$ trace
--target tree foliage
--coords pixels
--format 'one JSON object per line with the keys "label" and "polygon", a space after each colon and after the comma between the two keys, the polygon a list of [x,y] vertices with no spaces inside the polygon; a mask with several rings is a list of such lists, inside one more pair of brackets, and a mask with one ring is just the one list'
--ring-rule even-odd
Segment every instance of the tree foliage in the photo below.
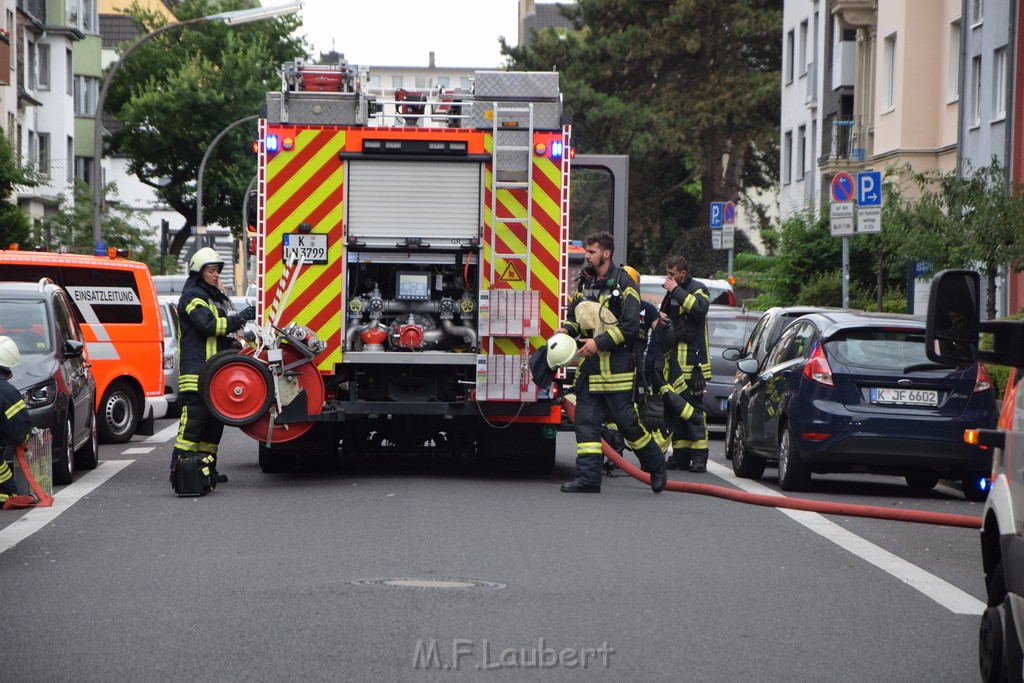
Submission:
{"label": "tree foliage", "polygon": [[[110,152],[129,156],[129,171],[157,192],[162,200],[182,215],[185,229],[194,224],[196,213],[196,181],[201,160],[211,142],[230,124],[259,112],[267,91],[278,87],[280,64],[307,55],[305,42],[292,36],[300,22],[295,16],[230,27],[216,21],[167,31],[141,44],[123,63],[109,89],[105,108],[123,124],[109,138]],[[239,125],[218,143],[204,171],[203,204],[204,222],[229,226],[240,232],[242,195],[257,171],[250,144],[256,136],[256,123]],[[174,9],[179,21],[252,6],[247,0],[185,0]],[[134,4],[129,13],[145,32],[166,24],[165,17]],[[156,179],[170,179],[164,186]]]}
{"label": "tree foliage", "polygon": [[672,0],[664,2],[638,2],[634,0],[581,0],[563,10],[577,29],[564,35],[548,28],[535,34],[529,47],[502,47],[514,68],[559,71],[563,95],[573,115],[573,138],[578,150],[588,153],[614,153],[630,155],[630,260],[646,268],[656,267],[681,232],[706,223],[706,208],[711,200],[742,200],[747,189],[773,186],[777,175],[781,6],[779,0]]}
{"label": "tree foliage", "polygon": [[33,187],[39,184],[38,178],[31,170],[21,166],[18,162],[16,155],[4,131],[0,128],[0,248],[5,248],[12,243],[25,244],[31,239],[31,224],[27,216],[13,200],[16,189],[20,187]]}

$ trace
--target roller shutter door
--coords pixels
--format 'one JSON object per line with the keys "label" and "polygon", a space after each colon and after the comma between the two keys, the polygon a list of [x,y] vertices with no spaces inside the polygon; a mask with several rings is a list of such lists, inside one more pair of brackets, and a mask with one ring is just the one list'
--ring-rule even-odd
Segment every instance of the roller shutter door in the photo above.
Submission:
{"label": "roller shutter door", "polygon": [[369,245],[393,246],[409,237],[418,237],[433,246],[479,237],[481,222],[481,164],[476,162],[386,161],[354,159],[348,162],[347,195],[347,234]]}

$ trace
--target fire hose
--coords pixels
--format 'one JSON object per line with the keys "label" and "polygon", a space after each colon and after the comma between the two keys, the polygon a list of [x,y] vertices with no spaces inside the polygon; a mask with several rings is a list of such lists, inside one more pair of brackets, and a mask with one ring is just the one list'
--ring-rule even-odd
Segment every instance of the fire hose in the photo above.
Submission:
{"label": "fire hose", "polygon": [[[823,514],[870,518],[969,528],[982,528],[982,518],[968,515],[897,509],[857,504],[850,504],[759,494],[713,485],[669,480],[666,487],[667,491],[711,496],[749,504],[814,512]],[[618,467],[635,479],[650,486],[650,475],[627,461],[606,442],[602,440],[602,453]],[[563,409],[571,422],[575,423],[575,406],[568,401],[563,401]]]}

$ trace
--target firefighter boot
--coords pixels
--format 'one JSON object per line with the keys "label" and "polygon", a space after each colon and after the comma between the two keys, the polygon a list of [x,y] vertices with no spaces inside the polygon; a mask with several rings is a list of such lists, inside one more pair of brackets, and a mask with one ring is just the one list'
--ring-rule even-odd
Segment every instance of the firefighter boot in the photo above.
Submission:
{"label": "firefighter boot", "polygon": [[689,471],[695,473],[705,473],[707,470],[708,450],[703,450],[694,455],[693,456],[689,467]]}
{"label": "firefighter boot", "polygon": [[678,454],[673,450],[673,454],[669,456],[666,463],[667,469],[676,470],[681,470],[685,471],[690,469],[692,465],[692,461],[689,455],[685,455],[681,450]]}

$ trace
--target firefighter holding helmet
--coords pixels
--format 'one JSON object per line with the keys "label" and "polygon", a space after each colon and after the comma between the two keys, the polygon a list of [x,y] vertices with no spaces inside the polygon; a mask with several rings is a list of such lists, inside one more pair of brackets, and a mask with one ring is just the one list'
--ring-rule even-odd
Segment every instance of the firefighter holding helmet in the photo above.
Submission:
{"label": "firefighter holding helmet", "polygon": [[5,336],[0,336],[0,507],[10,498],[18,493],[12,470],[6,461],[8,448],[26,443],[31,433],[32,427],[25,404],[20,393],[9,381],[12,376],[12,368],[20,363],[20,352],[15,341]]}
{"label": "firefighter holding helmet", "polygon": [[199,375],[206,362],[216,353],[231,348],[233,341],[228,335],[242,328],[246,322],[255,319],[255,309],[251,305],[236,314],[232,311],[230,301],[220,285],[220,274],[225,262],[213,248],[205,247],[196,251],[189,263],[189,272],[178,305],[180,325],[179,350],[180,356],[179,396],[182,405],[179,428],[172,454],[171,481],[177,492],[181,494],[175,481],[175,469],[180,458],[192,456],[197,459],[204,493],[213,489],[218,482],[227,482],[227,477],[216,471],[217,449],[225,426],[209,412],[199,392]]}
{"label": "firefighter holding helmet", "polygon": [[571,493],[600,492],[602,464],[601,428],[605,422],[614,422],[646,471],[650,473],[652,490],[657,494],[664,490],[667,480],[664,456],[650,433],[641,425],[633,399],[634,377],[633,343],[640,324],[640,296],[636,285],[628,273],[613,263],[614,239],[608,232],[590,236],[586,241],[586,267],[582,272],[565,322],[557,331],[579,339],[583,342],[578,352],[581,359],[574,383],[576,398],[575,429],[577,445],[576,477],[561,486],[561,491]]}

